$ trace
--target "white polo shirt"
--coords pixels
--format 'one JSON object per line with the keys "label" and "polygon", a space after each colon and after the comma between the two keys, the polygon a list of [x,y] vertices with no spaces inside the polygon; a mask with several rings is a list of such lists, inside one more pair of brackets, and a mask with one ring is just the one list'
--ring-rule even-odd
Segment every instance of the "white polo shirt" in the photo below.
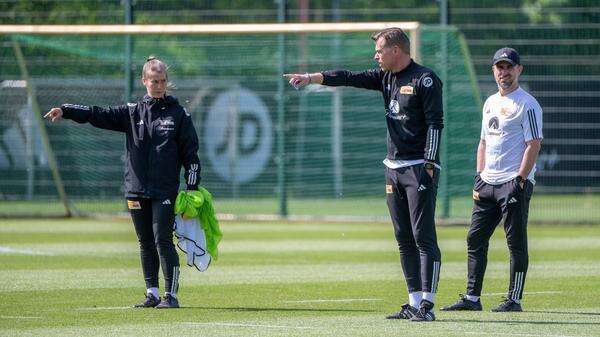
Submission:
{"label": "white polo shirt", "polygon": [[[501,96],[499,92],[489,97],[484,104],[481,133],[481,139],[485,140],[486,145],[484,170],[480,174],[482,180],[489,184],[502,184],[515,178],[518,174],[526,147],[526,142],[535,139],[542,139],[542,109],[534,97],[520,88],[505,96]],[[536,169],[535,164],[527,178],[535,183],[534,176]]]}

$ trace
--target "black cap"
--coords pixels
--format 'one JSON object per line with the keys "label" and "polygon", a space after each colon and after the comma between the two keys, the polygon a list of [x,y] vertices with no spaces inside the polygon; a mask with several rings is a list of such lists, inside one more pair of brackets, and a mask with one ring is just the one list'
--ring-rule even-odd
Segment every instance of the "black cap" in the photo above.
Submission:
{"label": "black cap", "polygon": [[494,65],[501,61],[505,61],[510,63],[512,65],[519,65],[520,63],[520,57],[518,53],[515,49],[509,47],[505,47],[496,51],[493,58],[493,65]]}

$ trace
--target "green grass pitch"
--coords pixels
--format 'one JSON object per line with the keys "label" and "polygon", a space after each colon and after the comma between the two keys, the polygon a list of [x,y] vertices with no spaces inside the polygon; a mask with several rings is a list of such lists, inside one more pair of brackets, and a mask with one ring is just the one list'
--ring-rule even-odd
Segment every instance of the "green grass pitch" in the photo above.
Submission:
{"label": "green grass pitch", "polygon": [[[483,297],[484,311],[473,313],[451,313],[436,311],[438,321],[425,323],[384,320],[385,315],[397,310],[406,298],[406,290],[390,225],[381,224],[283,223],[222,222],[224,237],[220,247],[221,257],[203,274],[190,267],[182,267],[179,297],[183,308],[176,310],[134,309],[130,306],[144,297],[144,288],[136,239],[130,221],[110,220],[20,220],[2,219],[0,225],[0,336],[447,336],[600,336],[600,226],[531,226],[529,231],[530,267],[526,283],[523,313],[492,313],[488,310],[498,303],[507,286],[508,256],[503,230],[499,226],[492,240]],[[443,259],[437,306],[452,303],[465,288],[466,262],[465,241],[466,227],[439,227],[438,232]]]}
{"label": "green grass pitch", "polygon": [[[530,207],[530,221],[536,223],[573,223],[596,224],[600,223],[600,194],[544,194],[540,193],[533,196]],[[303,216],[366,216],[387,218],[388,212],[384,196],[379,197],[312,199],[288,198],[288,205],[289,214]],[[215,209],[220,213],[240,215],[255,214],[267,214],[274,215],[279,213],[279,201],[275,198],[253,198],[231,199],[216,198],[215,203]],[[0,217],[15,216],[30,216],[46,217],[64,214],[64,209],[57,199],[41,201],[0,201]],[[109,214],[123,213],[125,209],[125,202],[123,197],[109,200],[87,200],[73,199],[72,202],[75,209],[84,213]],[[473,203],[469,190],[466,197],[455,197],[450,200],[448,218],[465,222],[469,221]],[[438,196],[437,216],[441,217],[443,209],[441,197]]]}

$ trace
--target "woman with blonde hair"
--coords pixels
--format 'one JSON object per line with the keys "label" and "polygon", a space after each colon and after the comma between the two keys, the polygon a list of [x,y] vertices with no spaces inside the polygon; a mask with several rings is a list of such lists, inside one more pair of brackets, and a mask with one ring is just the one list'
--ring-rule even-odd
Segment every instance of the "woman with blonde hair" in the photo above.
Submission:
{"label": "woman with blonde hair", "polygon": [[[198,156],[198,139],[191,117],[173,96],[167,95],[168,80],[167,65],[151,55],[143,66],[142,82],[148,92],[140,101],[124,105],[104,107],[68,104],[50,110],[44,117],[54,122],[62,118],[69,119],[81,124],[88,123],[96,127],[124,133],[126,137],[125,195],[139,242],[142,268],[147,289],[145,299],[134,307],[179,308],[177,296],[179,272],[179,260],[173,241],[174,204],[179,188],[179,178],[181,167],[185,169],[186,190],[197,190],[200,179],[200,164]],[[159,295],[159,267],[162,267],[165,284],[165,294],[161,301]]]}

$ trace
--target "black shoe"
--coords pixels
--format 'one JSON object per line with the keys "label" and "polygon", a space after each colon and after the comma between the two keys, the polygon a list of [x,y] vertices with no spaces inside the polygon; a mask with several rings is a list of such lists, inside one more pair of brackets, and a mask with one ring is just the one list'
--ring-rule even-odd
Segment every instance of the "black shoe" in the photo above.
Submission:
{"label": "black shoe", "polygon": [[411,318],[411,321],[435,321],[435,316],[433,312],[434,303],[431,302],[427,300],[423,300],[422,299],[420,308],[416,314]]}
{"label": "black shoe", "polygon": [[160,302],[160,298],[156,298],[155,296],[150,293],[146,293],[146,299],[139,303],[134,305],[134,307],[139,308],[145,308],[156,307]]}
{"label": "black shoe", "polygon": [[177,299],[169,294],[166,294],[162,300],[155,308],[159,309],[174,308],[179,308],[179,304]]}
{"label": "black shoe", "polygon": [[504,298],[503,302],[497,307],[491,310],[493,312],[522,312],[522,308],[520,304],[511,299],[507,298]]}
{"label": "black shoe", "polygon": [[408,304],[404,304],[403,306],[402,304],[401,310],[396,313],[390,315],[385,318],[387,319],[410,319],[416,314],[418,310]]}
{"label": "black shoe", "polygon": [[479,299],[475,302],[467,299],[463,294],[459,294],[459,300],[453,304],[439,309],[442,311],[481,311],[482,309],[481,301]]}

